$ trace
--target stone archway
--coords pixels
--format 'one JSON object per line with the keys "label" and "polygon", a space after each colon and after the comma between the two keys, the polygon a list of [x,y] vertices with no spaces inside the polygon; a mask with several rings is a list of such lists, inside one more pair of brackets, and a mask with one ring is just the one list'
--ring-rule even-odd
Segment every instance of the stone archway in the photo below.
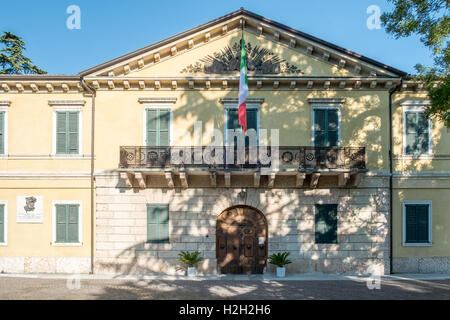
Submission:
{"label": "stone archway", "polygon": [[223,211],[218,217],[216,227],[216,252],[217,262],[221,272],[225,274],[262,274],[267,261],[268,245],[267,237],[268,231],[267,222],[265,216],[258,210],[252,207],[243,205],[237,205],[229,208]]}

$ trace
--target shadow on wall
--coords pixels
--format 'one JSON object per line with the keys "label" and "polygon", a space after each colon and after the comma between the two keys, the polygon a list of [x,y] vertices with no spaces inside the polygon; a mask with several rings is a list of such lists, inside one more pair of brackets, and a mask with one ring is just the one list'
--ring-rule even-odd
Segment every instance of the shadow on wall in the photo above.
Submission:
{"label": "shadow on wall", "polygon": [[[369,194],[350,196],[350,189],[318,189],[314,190],[300,189],[290,192],[283,190],[259,189],[247,188],[247,197],[242,200],[238,195],[239,189],[218,189],[175,189],[171,194],[169,190],[163,190],[169,199],[170,209],[170,243],[160,244],[133,241],[112,243],[114,248],[107,251],[114,255],[98,259],[96,264],[98,271],[125,275],[142,273],[185,274],[185,268],[177,260],[180,251],[200,251],[205,260],[198,265],[199,274],[217,273],[216,250],[216,223],[218,215],[226,209],[236,205],[247,205],[257,209],[264,213],[268,222],[268,254],[287,251],[291,253],[290,259],[294,262],[287,266],[287,272],[366,273],[369,266],[374,265],[384,268],[387,260],[387,193]],[[314,213],[315,204],[338,203],[338,244],[315,244]],[[145,203],[151,203],[154,195],[145,194]],[[275,272],[275,266],[267,265],[267,271]],[[112,219],[120,229],[121,219]],[[140,228],[146,228],[143,220]],[[98,247],[97,252],[103,248]]]}

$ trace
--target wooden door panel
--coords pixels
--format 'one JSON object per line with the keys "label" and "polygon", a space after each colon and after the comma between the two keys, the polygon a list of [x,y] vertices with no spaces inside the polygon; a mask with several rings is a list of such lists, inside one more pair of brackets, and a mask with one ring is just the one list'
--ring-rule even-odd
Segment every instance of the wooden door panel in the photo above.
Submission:
{"label": "wooden door panel", "polygon": [[[238,206],[229,209],[223,212],[219,217],[217,221],[216,240],[216,251],[217,261],[222,273],[262,273],[267,260],[267,224],[263,215],[250,207]],[[264,244],[260,244],[258,240],[259,236],[264,238]]]}

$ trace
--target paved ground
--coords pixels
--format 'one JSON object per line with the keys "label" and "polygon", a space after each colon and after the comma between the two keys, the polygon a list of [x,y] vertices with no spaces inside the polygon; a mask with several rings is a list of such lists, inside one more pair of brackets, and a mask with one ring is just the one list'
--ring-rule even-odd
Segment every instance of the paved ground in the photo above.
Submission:
{"label": "paved ground", "polygon": [[269,299],[303,299],[307,300],[316,299],[395,299],[429,299],[450,300],[450,277],[446,276],[398,277],[383,277],[380,284],[381,288],[368,290],[366,278],[333,276],[327,277],[315,276],[293,277],[283,280],[267,277],[224,277],[219,279],[205,278],[197,278],[187,281],[185,277],[170,278],[166,277],[134,277],[116,278],[96,276],[82,276],[77,287],[78,282],[69,276],[2,276],[0,278],[0,299],[36,299],[40,300],[55,299],[87,299],[91,300],[100,299],[188,299],[197,300],[220,299],[256,299],[260,300]]}

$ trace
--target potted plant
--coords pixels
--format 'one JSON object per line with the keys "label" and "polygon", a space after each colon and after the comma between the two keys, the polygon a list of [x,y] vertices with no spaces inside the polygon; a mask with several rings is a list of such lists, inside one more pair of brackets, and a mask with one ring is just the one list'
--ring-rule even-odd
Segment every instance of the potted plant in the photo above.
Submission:
{"label": "potted plant", "polygon": [[199,262],[203,261],[204,258],[199,255],[202,254],[198,251],[190,252],[186,251],[182,251],[179,253],[180,259],[177,260],[187,265],[187,275],[190,276],[195,276],[196,274],[196,270],[195,265]]}
{"label": "potted plant", "polygon": [[285,265],[292,263],[293,262],[287,258],[291,254],[288,252],[283,252],[281,253],[275,253],[270,256],[269,257],[269,263],[277,266],[277,277],[285,277]]}

